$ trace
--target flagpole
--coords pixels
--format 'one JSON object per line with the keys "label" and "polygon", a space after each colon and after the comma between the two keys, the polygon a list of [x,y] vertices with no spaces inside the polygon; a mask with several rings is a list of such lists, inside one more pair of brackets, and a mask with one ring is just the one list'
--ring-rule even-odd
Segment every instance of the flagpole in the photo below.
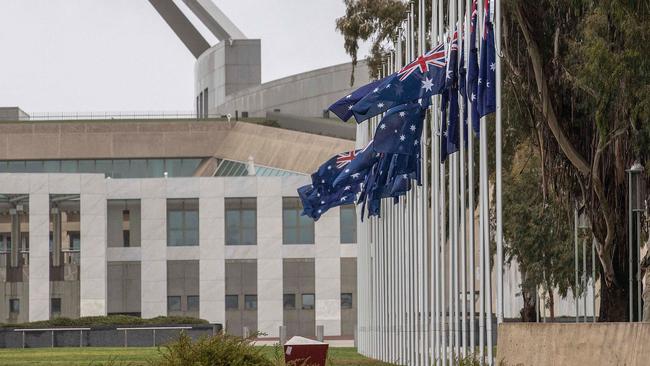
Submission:
{"label": "flagpole", "polygon": [[[419,221],[421,237],[420,238],[420,258],[421,278],[422,282],[420,295],[421,303],[420,320],[421,328],[420,332],[421,342],[421,356],[422,364],[428,366],[429,362],[428,354],[430,349],[429,318],[431,304],[427,295],[430,290],[430,284],[428,272],[429,265],[428,240],[428,201],[429,179],[427,147],[429,145],[428,120],[425,115],[423,122],[422,134],[420,138],[420,156],[422,187],[419,187],[419,211],[421,216]],[[425,0],[419,0],[419,54],[422,55],[426,53],[426,21]]]}
{"label": "flagpole", "polygon": [[[481,140],[483,144],[481,152],[483,156],[483,190],[484,194],[483,199],[484,204],[483,211],[484,219],[483,217],[484,224],[483,228],[484,234],[485,255],[483,259],[485,263],[486,275],[485,282],[486,292],[486,328],[488,364],[493,365],[492,314],[492,299],[491,274],[490,259],[491,255],[490,248],[489,219],[489,185],[488,156],[487,125],[487,117],[481,118]],[[491,11],[489,7],[486,12],[487,16],[490,17]]]}
{"label": "flagpole", "polygon": [[[485,252],[485,232],[484,228],[485,224],[485,199],[486,191],[484,182],[486,177],[485,175],[484,166],[485,125],[485,119],[479,117],[480,130],[479,139],[479,198],[480,202],[479,219],[479,243],[480,279],[480,302],[479,325],[479,348],[480,364],[485,365],[485,347],[486,341],[485,336],[486,322],[485,324],[486,316],[486,271],[484,258],[487,256]],[[480,30],[478,33],[482,36],[483,30],[483,2],[479,0],[477,12],[478,16],[478,26]],[[478,45],[482,46],[481,41]]]}
{"label": "flagpole", "polygon": [[503,241],[502,198],[502,125],[501,86],[502,82],[501,65],[501,0],[495,0],[495,29],[496,67],[496,113],[495,117],[496,139],[495,143],[496,147],[496,153],[495,157],[496,161],[495,173],[496,177],[496,238],[497,260],[497,318],[500,325],[504,320],[504,300],[503,277]]}

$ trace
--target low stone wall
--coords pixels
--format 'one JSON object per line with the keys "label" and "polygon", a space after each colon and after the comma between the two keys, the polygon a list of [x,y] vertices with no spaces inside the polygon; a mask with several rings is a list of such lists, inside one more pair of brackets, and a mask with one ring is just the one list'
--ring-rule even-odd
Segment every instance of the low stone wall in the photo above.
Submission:
{"label": "low stone wall", "polygon": [[504,323],[499,326],[498,332],[499,344],[497,348],[497,365],[512,366],[578,365],[637,366],[650,364],[650,323],[588,323],[570,324],[548,323]]}
{"label": "low stone wall", "polygon": [[[192,325],[190,329],[166,329],[162,326],[154,331],[150,329],[136,329],[140,327],[112,327],[93,328],[81,331],[74,329],[57,328],[54,332],[50,330],[28,331],[24,332],[9,328],[0,330],[0,348],[30,348],[53,347],[149,347],[163,345],[176,339],[182,331],[193,339],[197,339],[203,336],[210,336],[223,330],[221,324],[202,324],[200,325]],[[182,325],[172,325],[168,327],[177,327]],[[122,329],[127,328],[127,332]]]}

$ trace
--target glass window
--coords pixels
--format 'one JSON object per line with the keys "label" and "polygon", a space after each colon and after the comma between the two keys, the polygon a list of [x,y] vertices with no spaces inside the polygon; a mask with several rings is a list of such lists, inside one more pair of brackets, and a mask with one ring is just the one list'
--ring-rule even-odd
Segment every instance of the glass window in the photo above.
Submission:
{"label": "glass window", "polygon": [[351,309],[353,306],[353,300],[352,293],[342,293],[341,296],[341,308],[344,309]]}
{"label": "glass window", "polygon": [[181,311],[181,296],[168,296],[167,299],[167,304],[168,310],[169,312],[174,311]]}
{"label": "glass window", "polygon": [[163,174],[165,170],[164,165],[164,160],[160,159],[148,159],[147,162],[147,173],[148,171],[147,177],[163,177]]}
{"label": "glass window", "polygon": [[8,162],[6,161],[0,161],[0,172],[10,172],[9,168],[8,167]]}
{"label": "glass window", "polygon": [[295,197],[291,197],[287,198],[283,198],[283,244],[314,244],[314,221],[306,216],[301,216],[302,206],[300,199]]}
{"label": "glass window", "polygon": [[26,171],[25,162],[26,161],[9,161],[9,171],[11,172],[18,173],[22,173]]}
{"label": "glass window", "polygon": [[340,243],[357,243],[357,234],[356,211],[354,205],[346,205],[340,207]]}
{"label": "glass window", "polygon": [[75,160],[64,160],[62,161],[61,162],[61,172],[66,173],[74,173],[78,172],[77,165],[77,161]]}
{"label": "glass window", "polygon": [[29,172],[38,173],[43,171],[43,161],[35,160],[31,160],[33,161],[26,161],[26,171]]}
{"label": "glass window", "polygon": [[78,172],[83,173],[94,173],[95,171],[95,161],[93,160],[79,160],[78,163]]}
{"label": "glass window", "polygon": [[292,310],[296,309],[296,305],[295,303],[296,301],[295,294],[284,294],[283,297],[283,306],[284,310]]}
{"label": "glass window", "polygon": [[51,301],[51,314],[54,315],[60,315],[61,311],[61,298],[52,298]]}
{"label": "glass window", "polygon": [[182,160],[181,169],[181,175],[187,177],[191,177],[194,173],[199,165],[201,161],[201,159],[184,159]]}
{"label": "glass window", "polygon": [[302,309],[306,310],[310,310],[314,309],[315,303],[315,296],[312,292],[311,294],[302,294]]}
{"label": "glass window", "polygon": [[169,177],[175,177],[182,176],[181,171],[182,173],[182,160],[180,159],[166,159],[165,164],[165,171],[167,171]]}
{"label": "glass window", "polygon": [[127,178],[129,175],[129,160],[127,159],[116,159],[118,160],[113,160],[113,173],[112,177],[115,178]]}
{"label": "glass window", "polygon": [[95,173],[101,173],[108,177],[113,177],[113,169],[112,164],[113,166],[112,160],[96,160],[95,167]]}
{"label": "glass window", "polygon": [[257,308],[257,295],[245,295],[245,310],[256,310]]}
{"label": "glass window", "polygon": [[238,296],[239,295],[226,295],[225,298],[225,306],[227,310],[235,310],[239,309]]}
{"label": "glass window", "polygon": [[187,296],[187,311],[199,311],[199,304],[200,302],[199,295],[189,295],[191,296]]}
{"label": "glass window", "polygon": [[69,241],[69,248],[73,250],[80,250],[80,232],[78,231],[68,231]]}
{"label": "glass window", "polygon": [[225,198],[225,219],[226,245],[255,245],[257,241],[256,212],[256,198]]}
{"label": "glass window", "polygon": [[144,159],[131,159],[130,164],[128,176],[131,178],[140,178],[147,177],[147,167],[146,160]]}
{"label": "glass window", "polygon": [[43,172],[49,173],[53,173],[61,171],[60,170],[60,161],[58,160],[46,160],[45,162],[44,160]]}
{"label": "glass window", "polygon": [[12,313],[16,314],[20,312],[20,300],[18,299],[9,299],[9,307],[10,313]]}
{"label": "glass window", "polygon": [[130,230],[123,230],[123,246],[126,247],[130,247]]}
{"label": "glass window", "polygon": [[168,235],[168,246],[193,246],[198,245],[199,239],[199,223],[198,200],[192,199],[190,200],[168,200],[168,217],[167,221]]}

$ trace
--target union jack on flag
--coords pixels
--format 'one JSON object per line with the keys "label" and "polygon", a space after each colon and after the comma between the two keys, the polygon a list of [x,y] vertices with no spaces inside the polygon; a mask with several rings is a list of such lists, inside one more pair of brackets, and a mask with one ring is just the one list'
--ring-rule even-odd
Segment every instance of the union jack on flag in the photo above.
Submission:
{"label": "union jack on flag", "polygon": [[445,68],[445,53],[444,49],[443,44],[437,45],[437,47],[423,55],[420,56],[400,70],[397,74],[400,76],[399,80],[403,81],[418,69],[421,74],[426,74],[429,70],[429,66],[432,66],[440,68]]}
{"label": "union jack on flag", "polygon": [[338,154],[336,160],[336,165],[337,169],[341,169],[342,168],[348,164],[354,159],[356,155],[356,151],[352,150],[354,151],[345,152]]}

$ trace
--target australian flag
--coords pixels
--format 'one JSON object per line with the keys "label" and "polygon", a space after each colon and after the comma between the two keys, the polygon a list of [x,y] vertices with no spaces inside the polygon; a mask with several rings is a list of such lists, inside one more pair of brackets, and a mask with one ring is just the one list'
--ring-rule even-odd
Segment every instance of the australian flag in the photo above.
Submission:
{"label": "australian flag", "polygon": [[403,154],[411,155],[420,150],[420,143],[423,126],[423,121],[426,114],[426,106],[423,106],[418,103],[408,103],[389,109],[378,125],[374,137],[374,150],[380,153]]}
{"label": "australian flag", "polygon": [[395,106],[420,99],[427,100],[433,95],[440,94],[444,88],[445,74],[445,54],[444,45],[440,44],[432,50],[414,60],[398,72],[389,76],[377,87],[377,91],[369,93],[353,106],[352,110],[356,120],[360,122],[382,113]]}
{"label": "australian flag", "polygon": [[370,93],[378,91],[378,86],[383,83],[384,79],[374,81],[359,88],[350,94],[347,95],[331,105],[328,109],[338,116],[342,121],[348,121],[353,115],[352,108],[357,102]]}
{"label": "australian flag", "polygon": [[375,151],[372,140],[365,147],[357,152],[355,157],[342,169],[332,182],[334,188],[354,182],[363,182],[364,175],[368,173],[367,172],[379,159],[381,154]]}
{"label": "australian flag", "polygon": [[478,102],[477,98],[478,94],[478,80],[479,76],[478,53],[476,42],[477,16],[477,0],[472,0],[469,45],[469,58],[467,74],[468,96],[469,99],[472,103],[471,114],[472,127],[476,135],[478,135],[480,131],[480,118],[478,110]]}
{"label": "australian flag", "polygon": [[451,154],[458,151],[459,139],[459,114],[458,77],[459,79],[458,70],[458,33],[454,32],[452,40],[449,49],[449,55],[447,65],[447,71],[445,93],[448,93],[449,110],[449,114],[447,130],[447,154]]}
{"label": "australian flag", "polygon": [[481,49],[479,74],[478,83],[478,110],[481,118],[496,111],[496,59],[494,35],[492,22],[490,20],[490,0],[485,0],[485,10],[484,17],[485,21]]}
{"label": "australian flag", "polygon": [[347,168],[361,150],[355,150],[337,154],[321,165],[317,171],[312,174],[312,184],[298,188],[298,194],[302,202],[303,208],[303,214],[308,216],[316,220],[330,208],[355,202],[357,192],[358,193],[367,174],[368,169],[358,171],[358,174],[343,182],[340,187],[334,188],[333,183],[336,177]]}

